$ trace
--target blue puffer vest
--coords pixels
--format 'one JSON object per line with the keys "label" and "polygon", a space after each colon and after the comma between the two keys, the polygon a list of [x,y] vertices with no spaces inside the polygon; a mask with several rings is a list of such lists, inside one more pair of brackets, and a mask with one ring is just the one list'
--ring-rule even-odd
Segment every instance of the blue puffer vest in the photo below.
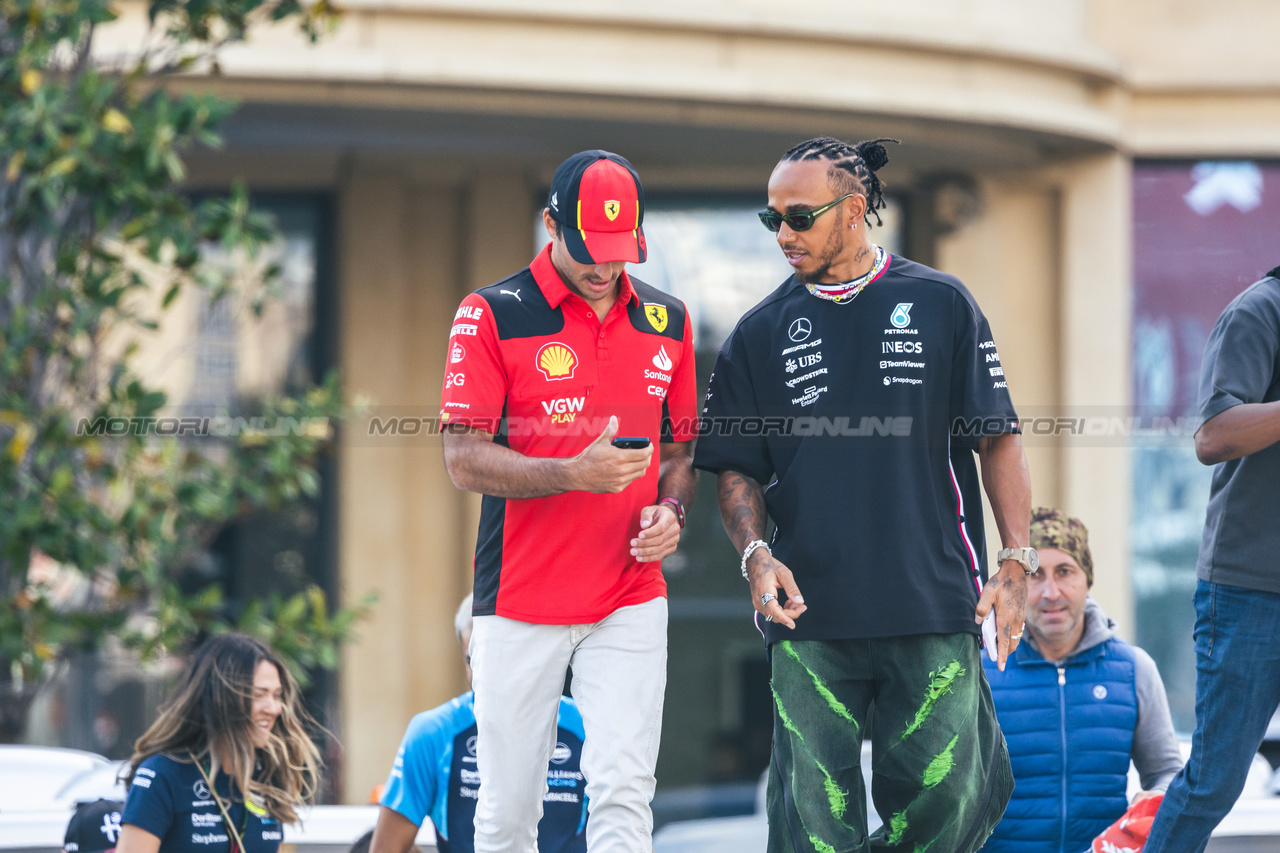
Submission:
{"label": "blue puffer vest", "polygon": [[1008,745],[1015,782],[1014,792],[1003,817],[982,853],[1080,853],[1127,809],[1126,787],[1133,737],[1138,715],[1133,647],[1113,636],[1066,659],[1060,667],[1046,660],[1025,641],[1007,661],[1003,674],[983,655],[999,721]]}

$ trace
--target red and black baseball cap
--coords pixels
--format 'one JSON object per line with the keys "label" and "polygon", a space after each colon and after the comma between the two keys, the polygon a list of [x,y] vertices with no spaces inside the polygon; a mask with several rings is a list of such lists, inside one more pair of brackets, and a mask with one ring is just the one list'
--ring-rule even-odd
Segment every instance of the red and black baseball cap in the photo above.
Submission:
{"label": "red and black baseball cap", "polygon": [[637,172],[626,159],[616,154],[599,149],[580,152],[565,160],[557,169],[553,177],[548,204],[552,217],[563,225],[563,238],[573,260],[583,264],[607,263],[615,261],[644,262],[647,252],[642,226],[644,210],[644,194]]}

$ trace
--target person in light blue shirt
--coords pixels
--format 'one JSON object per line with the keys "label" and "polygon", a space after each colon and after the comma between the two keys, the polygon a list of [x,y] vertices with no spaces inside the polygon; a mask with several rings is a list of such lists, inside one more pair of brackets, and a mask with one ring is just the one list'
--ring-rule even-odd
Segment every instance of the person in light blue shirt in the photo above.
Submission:
{"label": "person in light blue shirt", "polygon": [[[429,816],[435,828],[437,846],[441,853],[473,853],[473,823],[479,788],[479,776],[476,766],[476,725],[473,693],[469,691],[435,708],[416,715],[408,725],[383,792],[370,853],[409,853],[423,820]],[[543,816],[538,825],[538,853],[586,853],[587,802],[584,777],[580,765],[584,735],[582,718],[571,697],[560,697],[556,740],[548,766],[547,789],[543,799]],[[469,681],[471,677],[469,653],[472,601],[470,595],[461,603],[454,624],[463,652]]]}

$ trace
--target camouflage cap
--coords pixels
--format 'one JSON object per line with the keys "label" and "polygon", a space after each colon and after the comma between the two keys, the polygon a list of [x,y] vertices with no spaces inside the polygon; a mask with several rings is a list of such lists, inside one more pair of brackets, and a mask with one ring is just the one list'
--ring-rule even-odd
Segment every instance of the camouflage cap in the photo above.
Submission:
{"label": "camouflage cap", "polygon": [[1038,550],[1047,549],[1056,549],[1072,556],[1084,571],[1091,587],[1093,580],[1093,565],[1088,543],[1088,530],[1082,522],[1057,509],[1042,507],[1033,508],[1030,531],[1031,545]]}

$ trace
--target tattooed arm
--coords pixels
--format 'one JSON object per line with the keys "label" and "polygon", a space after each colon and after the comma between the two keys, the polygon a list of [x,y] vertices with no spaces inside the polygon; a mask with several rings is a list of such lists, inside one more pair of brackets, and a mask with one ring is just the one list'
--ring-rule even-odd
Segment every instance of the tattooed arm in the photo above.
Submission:
{"label": "tattooed arm", "polygon": [[[1003,548],[1025,548],[1030,542],[1031,488],[1028,469],[1019,434],[985,436],[978,445],[983,485],[991,505]],[[994,605],[997,636],[997,666],[1003,672],[1006,659],[1016,648],[1023,630],[1027,595],[1027,581],[1024,566],[1016,561],[1008,560],[1001,565],[997,574],[990,578],[982,593],[975,614],[976,622],[981,623]]]}
{"label": "tattooed arm", "polygon": [[[756,610],[773,621],[794,629],[794,621],[807,609],[791,571],[762,548],[757,548],[747,563],[747,570],[753,604]],[[753,479],[736,471],[724,470],[718,476],[718,504],[725,529],[739,555],[753,539],[764,539],[767,519],[762,486]],[[778,594],[780,586],[785,591],[787,599],[785,607],[775,599],[764,605],[760,598],[765,593]]]}

